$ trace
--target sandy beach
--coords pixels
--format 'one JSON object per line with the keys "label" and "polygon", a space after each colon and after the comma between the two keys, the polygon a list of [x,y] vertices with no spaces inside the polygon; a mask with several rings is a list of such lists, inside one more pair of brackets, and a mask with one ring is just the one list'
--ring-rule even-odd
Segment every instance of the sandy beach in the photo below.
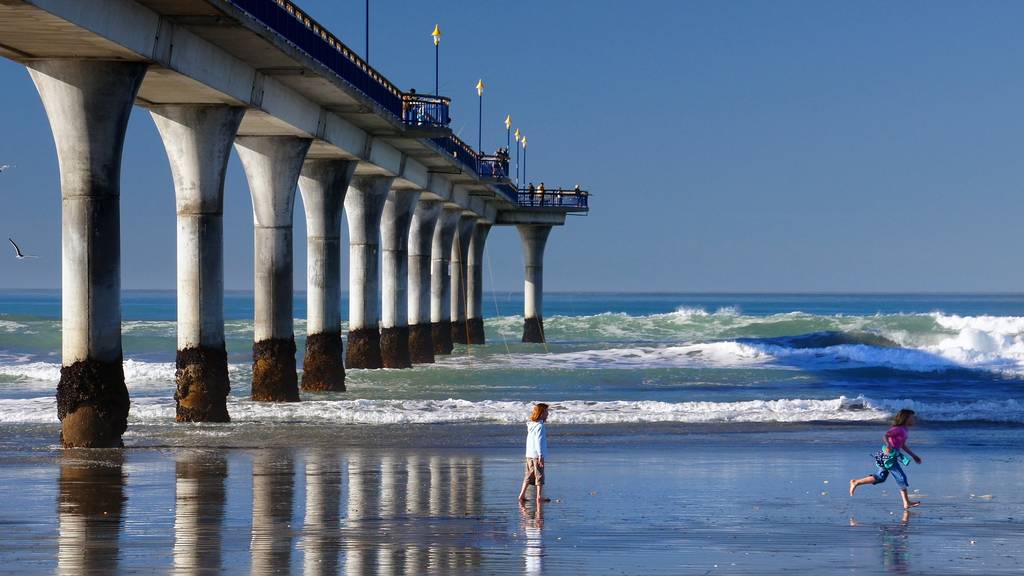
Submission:
{"label": "sandy beach", "polygon": [[[893,484],[863,488],[854,500],[847,495],[847,479],[869,471],[877,430],[868,426],[832,427],[816,431],[685,427],[562,427],[552,424],[548,492],[554,500],[538,511],[534,502],[521,509],[514,499],[522,471],[518,426],[432,426],[371,429],[377,447],[356,427],[339,427],[307,438],[338,438],[331,448],[300,441],[302,429],[274,436],[266,448],[255,448],[245,434],[193,437],[199,447],[172,447],[173,430],[124,451],[66,451],[17,448],[32,443],[5,435],[0,463],[0,483],[12,489],[0,504],[0,572],[94,574],[144,572],[191,574],[226,572],[333,574],[391,573],[612,574],[766,574],[791,572],[794,566],[816,573],[1012,574],[1024,569],[1018,546],[1024,527],[1024,456],[1018,428],[921,429],[915,446],[926,462],[909,470],[912,494],[924,504],[904,516]],[[37,427],[20,434],[48,434]]]}

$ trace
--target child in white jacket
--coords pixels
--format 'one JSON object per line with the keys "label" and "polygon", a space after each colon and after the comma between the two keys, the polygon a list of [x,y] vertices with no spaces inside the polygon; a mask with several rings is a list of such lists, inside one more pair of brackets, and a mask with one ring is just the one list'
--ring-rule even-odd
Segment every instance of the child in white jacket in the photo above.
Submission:
{"label": "child in white jacket", "polygon": [[548,414],[548,404],[539,403],[534,406],[527,426],[528,432],[526,443],[526,454],[525,475],[518,500],[522,502],[526,502],[526,490],[529,485],[536,485],[536,499],[538,504],[551,500],[542,496],[542,489],[545,482],[545,458],[547,454],[546,421]]}

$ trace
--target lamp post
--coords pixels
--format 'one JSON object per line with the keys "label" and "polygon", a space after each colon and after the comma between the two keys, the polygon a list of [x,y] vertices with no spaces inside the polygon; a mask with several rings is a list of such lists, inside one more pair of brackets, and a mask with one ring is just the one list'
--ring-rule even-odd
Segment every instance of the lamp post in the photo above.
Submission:
{"label": "lamp post", "polygon": [[512,120],[510,114],[507,114],[504,124],[506,128],[507,135],[507,139],[506,150],[510,150],[511,146],[511,124]]}
{"label": "lamp post", "polygon": [[[511,134],[511,122],[512,122],[510,114],[507,114],[504,123],[506,130],[507,141],[505,150],[506,152],[506,158],[508,158],[510,154]],[[506,164],[505,169],[505,178],[508,178],[508,167]]]}
{"label": "lamp post", "polygon": [[370,18],[370,0],[366,0],[365,5],[365,45],[364,58],[367,64],[369,64],[369,50],[370,40],[369,36],[370,30],[370,26],[369,22]]}
{"label": "lamp post", "polygon": [[482,143],[482,100],[484,88],[484,83],[479,78],[476,88],[478,95],[479,104],[478,123],[478,149],[480,154],[483,154]]}
{"label": "lamp post", "polygon": [[523,181],[525,182],[527,181],[526,168],[527,164],[526,163],[527,143],[527,139],[524,134],[522,138],[523,158]]}
{"label": "lamp post", "polygon": [[514,137],[517,144],[516,169],[516,185],[518,189],[520,182],[519,178],[520,170],[520,160],[519,145],[521,136],[518,128],[514,132]]}
{"label": "lamp post", "polygon": [[441,36],[441,32],[439,29],[439,25],[436,25],[431,35],[433,39],[433,43],[435,47],[435,96],[439,96],[439,45]]}

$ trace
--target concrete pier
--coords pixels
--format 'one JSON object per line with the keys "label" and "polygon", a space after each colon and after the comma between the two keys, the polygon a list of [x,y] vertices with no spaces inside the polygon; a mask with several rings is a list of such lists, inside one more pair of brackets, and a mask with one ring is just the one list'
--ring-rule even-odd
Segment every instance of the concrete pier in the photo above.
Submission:
{"label": "concrete pier", "polygon": [[255,270],[254,300],[255,304],[252,399],[258,401],[299,401],[295,356],[296,351],[293,327],[293,252],[292,221],[296,183],[311,140],[286,136],[244,136],[236,138],[235,146],[243,165],[249,185],[254,214]]}
{"label": "concrete pier", "polygon": [[226,399],[230,389],[224,335],[223,310],[223,190],[226,167],[236,132],[245,112],[245,108],[214,105],[168,105],[151,109],[151,114],[162,138],[174,181],[177,219],[177,302],[176,421],[181,422],[229,422]]}
{"label": "concrete pier", "polygon": [[345,391],[345,379],[341,325],[341,224],[345,196],[357,164],[356,160],[330,159],[306,160],[299,178],[299,184],[306,216],[307,232],[307,335],[301,388],[305,391]]}
{"label": "concrete pier", "polygon": [[381,221],[382,275],[381,355],[383,367],[388,368],[411,368],[412,364],[410,354],[408,316],[408,260],[409,230],[420,192],[416,190],[391,190],[388,194]]}
{"label": "concrete pier", "polygon": [[376,369],[383,367],[380,346],[378,296],[380,283],[379,256],[380,226],[384,205],[394,178],[383,176],[356,176],[351,183],[344,202],[349,230],[350,255],[349,296],[350,304],[348,346],[346,364],[348,368]]}
{"label": "concrete pier", "polygon": [[446,206],[436,223],[432,242],[431,259],[431,311],[432,337],[435,355],[451,354],[453,348],[451,333],[450,306],[451,281],[449,270],[450,257],[455,233],[462,210],[457,207]]}
{"label": "concrete pier", "polygon": [[129,397],[124,381],[122,358],[120,293],[120,220],[119,207],[121,162],[126,126],[138,91],[148,66],[143,63],[95,60],[32,60],[27,64],[49,120],[60,165],[62,212],[62,371],[57,390],[58,417],[62,422],[61,441],[64,447],[119,447],[127,424]]}
{"label": "concrete pier", "polygon": [[471,214],[463,214],[460,218],[457,226],[451,253],[451,308],[450,312],[451,326],[452,343],[469,344],[469,332],[467,322],[467,264],[469,248],[476,223],[477,217]]}
{"label": "concrete pier", "polygon": [[541,343],[545,342],[542,312],[543,290],[543,265],[544,251],[551,229],[551,225],[518,225],[517,228],[521,238],[525,263],[524,304],[524,328],[522,342],[527,343]]}
{"label": "concrete pier", "polygon": [[431,251],[436,224],[443,210],[442,201],[421,201],[417,203],[411,222],[409,233],[408,276],[408,313],[410,358],[412,363],[434,363],[434,350],[431,325]]}
{"label": "concrete pier", "polygon": [[470,243],[467,264],[467,300],[468,310],[467,314],[468,338],[468,343],[481,345],[486,343],[483,318],[483,265],[485,244],[491,225],[477,221]]}

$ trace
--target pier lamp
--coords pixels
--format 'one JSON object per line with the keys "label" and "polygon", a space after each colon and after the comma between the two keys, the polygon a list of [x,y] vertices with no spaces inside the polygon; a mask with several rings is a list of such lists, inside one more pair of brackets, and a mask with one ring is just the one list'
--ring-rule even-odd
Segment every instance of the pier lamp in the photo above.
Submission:
{"label": "pier lamp", "polygon": [[480,154],[483,154],[482,143],[482,100],[484,89],[484,83],[479,78],[476,88],[478,95],[479,104],[478,123],[478,149]]}
{"label": "pier lamp", "polygon": [[506,150],[510,150],[511,146],[510,147],[511,139],[510,135],[511,133],[511,126],[512,120],[510,114],[507,114],[505,119],[504,124],[506,128],[507,135],[507,139]]}
{"label": "pier lamp", "polygon": [[517,128],[514,132],[514,137],[517,144],[516,169],[516,181],[517,189],[520,183],[519,178],[520,157],[519,146],[521,135],[520,130]]}
{"label": "pier lamp", "polygon": [[442,35],[438,25],[434,25],[436,26],[431,34],[435,48],[435,96],[439,96],[439,44]]}
{"label": "pier lamp", "polygon": [[527,180],[526,171],[526,167],[527,139],[525,135],[523,135],[521,140],[523,152],[523,181],[526,182]]}

